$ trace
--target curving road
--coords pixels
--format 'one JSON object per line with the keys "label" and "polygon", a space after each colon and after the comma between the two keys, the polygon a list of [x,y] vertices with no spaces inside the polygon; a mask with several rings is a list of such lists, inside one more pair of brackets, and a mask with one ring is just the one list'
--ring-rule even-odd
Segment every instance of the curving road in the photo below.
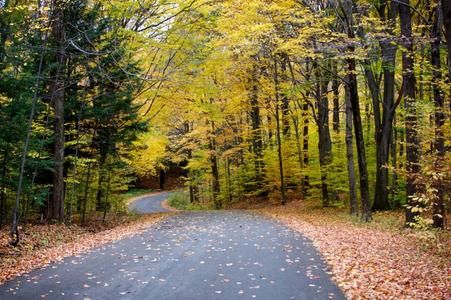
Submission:
{"label": "curving road", "polygon": [[143,214],[159,212],[167,212],[171,211],[162,206],[162,202],[168,198],[171,192],[161,192],[142,196],[140,197],[129,204],[129,210],[133,211],[139,214]]}
{"label": "curving road", "polygon": [[[159,299],[191,299],[196,300],[225,299],[266,299],[270,300],[285,299],[344,299],[343,294],[332,281],[326,266],[309,239],[266,217],[238,211],[194,212],[174,215],[136,235],[96,249],[86,254],[66,258],[61,262],[34,271],[27,275],[19,277],[0,286],[0,299]],[[143,213],[162,211],[161,202],[168,196],[167,192],[156,195],[148,196],[134,203],[134,208]]]}

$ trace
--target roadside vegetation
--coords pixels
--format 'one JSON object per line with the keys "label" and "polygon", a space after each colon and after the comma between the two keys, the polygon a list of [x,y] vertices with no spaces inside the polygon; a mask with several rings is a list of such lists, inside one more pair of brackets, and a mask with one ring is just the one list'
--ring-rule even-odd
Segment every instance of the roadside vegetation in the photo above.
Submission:
{"label": "roadside vegetation", "polygon": [[172,192],[167,200],[170,207],[180,210],[192,211],[203,210],[209,210],[214,209],[210,202],[202,203],[197,202],[193,204],[190,200],[188,193],[182,190],[177,190],[173,192]]}

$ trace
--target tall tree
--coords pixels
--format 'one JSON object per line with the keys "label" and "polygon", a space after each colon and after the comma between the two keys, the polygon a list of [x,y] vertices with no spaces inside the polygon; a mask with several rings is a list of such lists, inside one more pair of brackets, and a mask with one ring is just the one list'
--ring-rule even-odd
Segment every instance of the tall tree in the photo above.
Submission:
{"label": "tall tree", "polygon": [[[393,122],[396,105],[394,99],[395,75],[396,53],[397,47],[392,38],[385,38],[380,41],[380,46],[382,58],[383,80],[383,98],[381,104],[379,98],[378,89],[370,88],[373,96],[373,108],[375,116],[376,154],[376,178],[375,197],[373,207],[376,210],[386,210],[389,208],[388,197],[388,178],[389,147],[391,142]],[[396,20],[397,10],[397,5],[393,2],[382,1],[378,6],[378,10],[381,20],[387,23],[386,28],[389,35],[393,35]],[[368,77],[371,86],[375,86],[374,75]]]}
{"label": "tall tree", "polygon": [[66,19],[64,11],[67,5],[65,1],[57,0],[53,0],[51,4],[51,19],[50,23],[51,29],[51,35],[50,39],[51,43],[55,48],[54,60],[55,68],[50,74],[51,78],[49,93],[54,112],[54,151],[53,153],[54,163],[52,195],[48,204],[47,219],[52,220],[63,221],[64,211],[64,153],[65,148],[64,123],[64,108],[65,88],[64,73],[65,75],[66,57],[65,49],[66,47],[65,26],[64,22]]}
{"label": "tall tree", "polygon": [[[280,107],[281,105],[280,100],[280,84],[278,64],[277,59],[274,59],[274,70],[275,92],[275,110],[276,128],[277,148],[279,168],[280,186],[281,200],[281,204],[285,205],[287,201],[286,190],[285,176],[284,171],[284,167],[283,148],[281,134],[281,127]],[[284,129],[288,129],[286,128],[282,129],[284,134],[287,134]],[[282,99],[282,101],[288,101],[283,99]]]}
{"label": "tall tree", "polygon": [[417,125],[418,123],[416,107],[416,80],[414,72],[414,52],[412,34],[412,21],[410,0],[399,0],[399,13],[402,38],[402,43],[405,49],[402,56],[403,82],[403,95],[406,114],[405,118],[406,138],[406,168],[407,176],[406,193],[407,197],[406,220],[406,224],[416,222],[415,218],[418,216],[418,211],[415,209],[418,204],[416,200],[417,186],[416,180],[420,169],[420,155],[418,131]]}
{"label": "tall tree", "polygon": [[433,23],[431,31],[431,64],[433,68],[432,73],[433,77],[432,86],[435,109],[434,117],[435,121],[435,139],[434,144],[435,156],[435,168],[439,175],[433,184],[436,191],[435,197],[433,200],[433,226],[440,228],[444,228],[445,224],[445,188],[441,172],[442,172],[445,162],[445,136],[443,131],[443,127],[445,123],[445,115],[444,96],[440,86],[442,78],[441,67],[441,61],[440,48],[441,44],[440,21],[441,11],[440,6],[440,2],[436,1],[437,6],[434,11]]}
{"label": "tall tree", "polygon": [[264,175],[265,169],[263,157],[263,132],[261,122],[261,118],[259,98],[258,93],[259,93],[258,80],[258,57],[256,56],[251,57],[252,65],[250,84],[249,98],[250,110],[252,150],[254,155],[255,176],[256,188],[264,195]]}
{"label": "tall tree", "polygon": [[444,24],[445,30],[445,38],[446,36],[448,59],[447,58],[448,63],[448,80],[450,80],[451,82],[451,5],[450,1],[446,0],[441,0],[441,4],[443,15]]}
{"label": "tall tree", "polygon": [[354,154],[353,131],[352,129],[353,125],[353,121],[352,108],[350,98],[351,97],[350,90],[348,85],[346,85],[345,90],[346,112],[345,124],[346,128],[345,133],[346,151],[347,167],[348,175],[349,197],[350,215],[357,215],[358,213],[357,201],[356,184],[356,179],[354,163]]}
{"label": "tall tree", "polygon": [[[367,162],[365,148],[365,143],[363,133],[362,123],[360,109],[360,104],[358,92],[358,86],[356,72],[356,63],[353,57],[346,59],[347,65],[347,69],[346,84],[348,85],[349,93],[349,100],[352,111],[358,159],[360,183],[361,206],[361,220],[367,222],[372,219],[369,195],[369,190]],[[354,22],[352,13],[353,1],[351,0],[345,0],[345,7],[344,11],[346,15],[347,24],[346,29],[347,36],[351,39],[355,39],[354,28]],[[351,54],[355,51],[355,47],[352,44],[348,46],[348,50]]]}
{"label": "tall tree", "polygon": [[330,202],[329,198],[328,179],[327,172],[332,159],[332,144],[329,123],[329,111],[328,88],[329,81],[327,76],[321,72],[318,62],[314,63],[316,78],[315,77],[316,83],[315,94],[317,110],[317,118],[318,134],[319,138],[318,142],[319,156],[321,172],[321,185],[323,204],[324,207],[329,206]]}

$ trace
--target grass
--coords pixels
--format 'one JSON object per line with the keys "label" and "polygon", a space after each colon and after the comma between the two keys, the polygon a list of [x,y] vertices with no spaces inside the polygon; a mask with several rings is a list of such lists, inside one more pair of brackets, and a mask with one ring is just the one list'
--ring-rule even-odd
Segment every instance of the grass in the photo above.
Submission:
{"label": "grass", "polygon": [[170,206],[179,210],[204,210],[211,209],[210,205],[198,203],[191,203],[189,197],[189,196],[186,192],[179,190],[174,192],[169,196],[168,201],[169,206]]}

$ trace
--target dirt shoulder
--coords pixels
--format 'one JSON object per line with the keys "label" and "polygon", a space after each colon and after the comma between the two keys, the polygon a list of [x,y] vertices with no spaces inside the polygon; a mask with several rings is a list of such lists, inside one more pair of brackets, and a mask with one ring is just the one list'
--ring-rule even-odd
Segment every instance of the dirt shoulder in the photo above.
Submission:
{"label": "dirt shoulder", "polygon": [[170,211],[175,212],[179,212],[182,211],[178,209],[171,206],[170,205],[168,201],[168,199],[167,199],[165,200],[161,203],[161,205],[162,207]]}
{"label": "dirt shoulder", "polygon": [[399,218],[403,218],[400,213],[383,213],[375,215],[376,221],[370,224],[363,224],[348,216],[345,211],[337,209],[320,209],[311,202],[295,201],[284,207],[276,206],[255,209],[251,210],[274,218],[311,239],[316,247],[321,253],[331,269],[334,279],[349,299],[451,299],[451,292],[449,288],[451,284],[449,274],[451,270],[449,250],[451,245],[449,232],[442,233],[434,237],[434,233],[423,233],[401,228]]}

